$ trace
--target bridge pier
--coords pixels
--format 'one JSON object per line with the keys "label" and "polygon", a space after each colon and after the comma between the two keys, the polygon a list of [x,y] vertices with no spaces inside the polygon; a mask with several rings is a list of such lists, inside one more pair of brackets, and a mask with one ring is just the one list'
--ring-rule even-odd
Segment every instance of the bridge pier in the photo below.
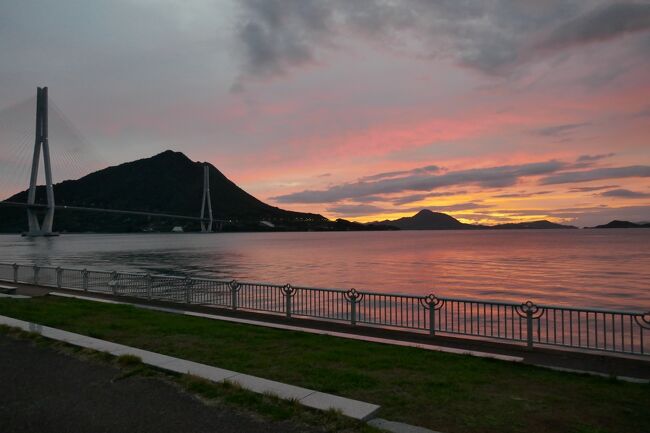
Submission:
{"label": "bridge pier", "polygon": [[[36,237],[41,236],[58,236],[58,233],[53,232],[53,225],[55,205],[53,187],[48,135],[48,87],[39,88],[37,90],[35,142],[30,179],[30,185],[28,193],[27,210],[29,232],[23,233],[24,236]],[[46,188],[47,204],[45,207],[46,213],[42,223],[39,222],[36,205],[36,195],[41,149],[43,154]]]}

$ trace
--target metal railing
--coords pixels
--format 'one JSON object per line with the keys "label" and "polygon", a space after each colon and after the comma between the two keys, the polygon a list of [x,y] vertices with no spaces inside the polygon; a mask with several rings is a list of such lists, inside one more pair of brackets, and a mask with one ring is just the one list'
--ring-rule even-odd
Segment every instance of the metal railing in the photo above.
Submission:
{"label": "metal railing", "polygon": [[650,356],[650,312],[639,312],[538,305],[530,301],[518,303],[438,297],[433,294],[420,296],[305,287],[184,277],[125,272],[94,271],[82,269],[0,263],[0,281],[22,283],[154,300],[263,312],[291,317],[295,316],[409,330],[419,332],[518,342],[529,346],[546,345]]}

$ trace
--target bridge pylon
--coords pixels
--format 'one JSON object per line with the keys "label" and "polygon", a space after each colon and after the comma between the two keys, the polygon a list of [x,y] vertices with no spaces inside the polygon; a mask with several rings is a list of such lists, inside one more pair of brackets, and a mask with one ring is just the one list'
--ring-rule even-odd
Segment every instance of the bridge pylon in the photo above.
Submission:
{"label": "bridge pylon", "polygon": [[[210,193],[209,172],[209,166],[206,162],[204,165],[203,194],[201,210],[201,232],[208,233],[213,231],[213,217],[212,210]],[[206,206],[208,211],[207,224],[206,226],[206,219],[205,214]]]}
{"label": "bridge pylon", "polygon": [[[49,145],[48,140],[48,87],[38,87],[37,92],[36,115],[35,140],[27,204],[27,214],[29,231],[22,235],[33,237],[42,236],[56,236],[59,234],[52,231],[53,227],[55,204],[52,179],[52,174]],[[38,222],[37,207],[30,207],[36,205],[36,195],[41,149],[43,154],[46,188],[47,203],[45,208],[46,212],[42,223]]]}

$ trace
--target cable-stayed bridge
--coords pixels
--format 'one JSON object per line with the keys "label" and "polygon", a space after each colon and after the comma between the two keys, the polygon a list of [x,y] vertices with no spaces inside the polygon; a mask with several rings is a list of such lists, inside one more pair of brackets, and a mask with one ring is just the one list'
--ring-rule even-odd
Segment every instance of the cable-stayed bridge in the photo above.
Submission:
{"label": "cable-stayed bridge", "polygon": [[[53,186],[53,168],[49,142],[49,127],[51,121],[47,87],[38,88],[36,97],[12,106],[0,112],[0,131],[5,133],[0,138],[9,143],[17,157],[17,162],[11,163],[9,156],[10,149],[4,158],[0,157],[0,179],[4,184],[0,184],[0,193],[3,188],[9,190],[18,187],[20,178],[20,169],[29,154],[24,150],[29,148],[29,136],[34,137],[34,142],[29,173],[29,187],[26,202],[8,201],[0,201],[0,206],[21,207],[26,209],[27,230],[24,235],[34,237],[59,235],[53,230],[55,210],[59,210],[143,216],[155,218],[196,221],[200,222],[202,232],[212,232],[215,224],[219,230],[226,221],[213,218],[210,194],[209,169],[205,164],[203,172],[203,193],[200,216],[180,215],[171,213],[146,211],[131,209],[113,209],[83,206],[56,205]],[[69,147],[62,155],[62,166],[69,175],[75,171],[79,172],[83,170],[84,158],[79,158],[80,151],[88,150],[88,146],[76,129],[60,110],[54,105],[53,115],[59,132],[57,136],[65,140]],[[46,203],[37,203],[36,197],[39,169],[42,158],[45,178]],[[24,122],[25,111],[30,107],[34,109],[35,104],[35,126],[32,133],[25,131]],[[44,212],[45,216],[40,220],[38,215]]]}

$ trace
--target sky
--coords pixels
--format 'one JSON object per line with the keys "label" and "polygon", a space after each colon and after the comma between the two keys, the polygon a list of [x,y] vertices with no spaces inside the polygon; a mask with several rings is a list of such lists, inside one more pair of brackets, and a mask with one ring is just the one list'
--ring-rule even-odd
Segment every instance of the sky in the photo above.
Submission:
{"label": "sky", "polygon": [[[55,180],[69,179],[111,165],[157,154],[167,149],[182,151],[192,159],[211,162],[238,185],[265,202],[288,209],[365,222],[408,216],[424,208],[447,213],[465,222],[490,224],[544,219],[584,226],[620,219],[650,222],[650,2],[587,0],[184,0],[92,0],[22,1],[0,0],[0,115],[17,106],[28,106],[37,85],[48,85],[51,98],[81,138],[78,146],[51,131],[52,153],[69,161],[55,164]],[[10,169],[26,156],[0,135],[0,170],[4,172],[3,196],[27,186],[6,185],[17,178]]]}

